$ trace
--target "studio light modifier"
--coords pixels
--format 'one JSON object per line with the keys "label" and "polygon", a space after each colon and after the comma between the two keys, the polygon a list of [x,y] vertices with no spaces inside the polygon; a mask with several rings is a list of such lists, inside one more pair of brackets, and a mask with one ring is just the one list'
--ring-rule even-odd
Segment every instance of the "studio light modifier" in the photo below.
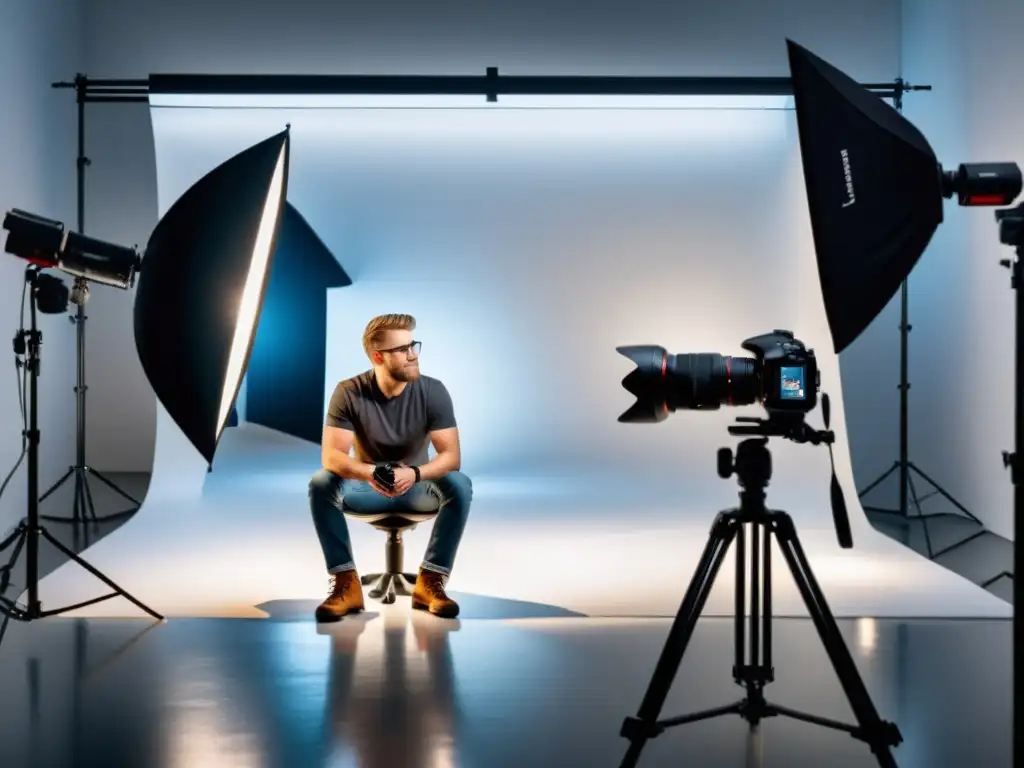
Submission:
{"label": "studio light modifier", "polygon": [[944,215],[944,200],[954,200],[962,206],[1010,206],[1022,190],[1022,169],[1013,162],[984,162],[942,166],[924,134],[888,103],[827,62],[791,40],[787,42],[804,178],[822,296],[836,354],[841,353],[855,341],[892,299],[929,244]]}
{"label": "studio light modifier", "polygon": [[617,347],[617,351],[638,366],[622,380],[622,386],[637,398],[637,402],[617,419],[624,423],[658,423],[678,409],[697,410],[718,410],[722,405],[733,406],[761,404],[772,414],[804,414],[816,408],[820,377],[814,353],[788,330],[775,331],[746,339],[741,347],[755,354],[753,358],[730,356],[714,353],[671,354],[659,346],[646,345]]}
{"label": "studio light modifier", "polygon": [[13,208],[4,217],[3,228],[9,232],[4,246],[7,252],[45,268],[54,268],[81,279],[125,289],[133,287],[141,265],[141,257],[135,249],[107,242],[66,230],[61,222]]}

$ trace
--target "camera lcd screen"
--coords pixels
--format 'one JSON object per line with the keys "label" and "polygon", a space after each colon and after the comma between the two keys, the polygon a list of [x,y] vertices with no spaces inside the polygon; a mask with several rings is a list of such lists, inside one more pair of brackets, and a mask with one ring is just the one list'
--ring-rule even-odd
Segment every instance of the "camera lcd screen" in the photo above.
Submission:
{"label": "camera lcd screen", "polygon": [[786,400],[804,400],[806,396],[805,386],[806,370],[804,366],[785,366],[780,368],[780,398]]}

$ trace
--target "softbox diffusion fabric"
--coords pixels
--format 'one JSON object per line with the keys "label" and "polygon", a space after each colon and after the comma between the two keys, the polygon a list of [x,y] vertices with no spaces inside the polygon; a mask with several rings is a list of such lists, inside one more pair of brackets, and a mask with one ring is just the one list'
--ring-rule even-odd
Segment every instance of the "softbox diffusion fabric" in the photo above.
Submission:
{"label": "softbox diffusion fabric", "polygon": [[943,219],[939,163],[924,136],[885,102],[809,51],[789,40],[789,54],[799,124],[804,173],[818,259],[821,286],[837,354],[847,347],[885,307]]}

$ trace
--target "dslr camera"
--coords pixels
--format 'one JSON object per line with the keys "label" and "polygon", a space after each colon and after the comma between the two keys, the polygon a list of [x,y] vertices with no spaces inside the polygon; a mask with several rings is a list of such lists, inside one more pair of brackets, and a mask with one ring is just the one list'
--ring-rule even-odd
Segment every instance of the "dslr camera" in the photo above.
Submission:
{"label": "dslr camera", "polygon": [[617,347],[617,351],[638,366],[622,380],[622,386],[637,398],[637,402],[619,417],[617,421],[629,423],[654,423],[662,421],[677,409],[716,410],[723,405],[738,406],[761,403],[771,416],[783,419],[802,416],[816,407],[820,376],[813,350],[808,348],[788,330],[775,330],[769,333],[749,338],[742,342],[742,348],[754,354],[753,358],[729,356],[713,353],[670,354],[662,347],[649,345]]}

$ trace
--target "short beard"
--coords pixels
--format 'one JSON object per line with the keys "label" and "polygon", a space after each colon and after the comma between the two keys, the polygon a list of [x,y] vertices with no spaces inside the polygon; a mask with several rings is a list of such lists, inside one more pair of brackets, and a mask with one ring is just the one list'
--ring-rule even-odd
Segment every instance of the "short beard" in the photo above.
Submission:
{"label": "short beard", "polygon": [[414,381],[420,378],[420,371],[418,365],[414,367],[402,367],[395,370],[390,370],[389,373],[394,380],[401,382],[409,382]]}

